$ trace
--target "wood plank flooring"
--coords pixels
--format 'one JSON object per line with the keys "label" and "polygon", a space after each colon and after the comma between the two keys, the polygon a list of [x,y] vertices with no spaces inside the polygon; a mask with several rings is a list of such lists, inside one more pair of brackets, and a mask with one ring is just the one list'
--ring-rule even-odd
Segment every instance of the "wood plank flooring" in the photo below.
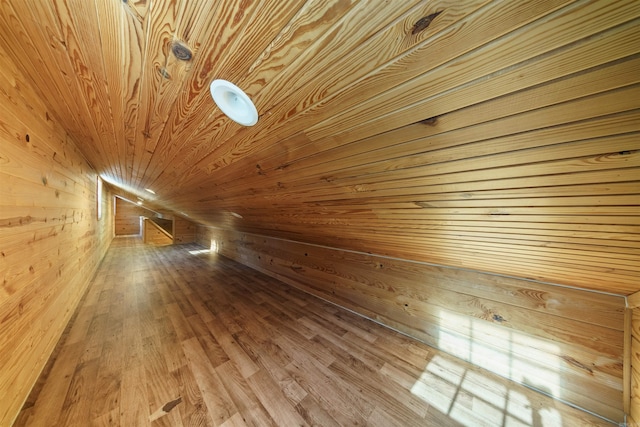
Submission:
{"label": "wood plank flooring", "polygon": [[194,244],[160,247],[145,246],[138,238],[121,237],[114,240],[98,272],[41,377],[14,425],[47,426],[294,426],[298,425],[445,426],[611,426],[602,420],[503,379],[288,286]]}

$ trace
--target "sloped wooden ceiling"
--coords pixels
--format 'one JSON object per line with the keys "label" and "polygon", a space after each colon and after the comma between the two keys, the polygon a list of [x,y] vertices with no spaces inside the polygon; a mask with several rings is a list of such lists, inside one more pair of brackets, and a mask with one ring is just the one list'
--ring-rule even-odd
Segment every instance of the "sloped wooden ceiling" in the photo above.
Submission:
{"label": "sloped wooden ceiling", "polygon": [[[105,179],[155,205],[182,212],[201,223],[325,245],[513,275],[625,294],[639,289],[640,85],[640,1],[621,1],[351,0],[139,0],[4,0],[0,2],[0,41],[14,62],[30,79],[79,148]],[[261,116],[257,126],[245,128],[226,118],[209,97],[209,83],[216,78],[232,81],[252,97]]]}

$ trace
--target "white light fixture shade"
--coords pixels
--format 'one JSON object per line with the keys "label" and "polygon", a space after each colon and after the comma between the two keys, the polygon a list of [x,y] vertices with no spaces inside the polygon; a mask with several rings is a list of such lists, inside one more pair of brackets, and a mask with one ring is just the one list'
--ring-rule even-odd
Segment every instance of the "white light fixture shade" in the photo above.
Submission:
{"label": "white light fixture shade", "polygon": [[213,99],[222,112],[234,121],[244,126],[252,126],[256,124],[258,120],[258,113],[256,108],[251,100],[242,90],[232,83],[225,80],[216,79],[210,84],[210,91]]}

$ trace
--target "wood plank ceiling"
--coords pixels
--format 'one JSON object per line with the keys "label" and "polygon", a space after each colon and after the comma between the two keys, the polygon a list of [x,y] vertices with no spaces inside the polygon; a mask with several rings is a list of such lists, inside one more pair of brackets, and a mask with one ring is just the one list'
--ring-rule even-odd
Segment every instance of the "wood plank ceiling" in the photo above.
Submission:
{"label": "wood plank ceiling", "polygon": [[[535,1],[441,0],[222,0],[180,1],[158,0],[4,0],[0,2],[0,43],[50,106],[50,112],[65,123],[68,135],[106,180],[147,200],[148,204],[185,213],[200,223],[330,246],[506,274],[624,294],[639,289],[640,85],[640,3],[636,0],[604,1],[540,0]],[[232,81],[252,97],[261,116],[257,126],[245,128],[226,118],[210,99],[209,84],[216,77]],[[173,52],[188,50],[191,58],[183,61]]]}

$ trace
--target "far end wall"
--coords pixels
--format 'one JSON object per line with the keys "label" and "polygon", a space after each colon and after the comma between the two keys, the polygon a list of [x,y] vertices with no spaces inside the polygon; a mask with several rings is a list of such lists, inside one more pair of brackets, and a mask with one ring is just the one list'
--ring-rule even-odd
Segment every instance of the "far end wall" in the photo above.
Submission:
{"label": "far end wall", "polygon": [[141,235],[140,222],[140,216],[154,217],[155,213],[119,197],[115,197],[116,204],[115,213],[115,236],[132,235]]}

